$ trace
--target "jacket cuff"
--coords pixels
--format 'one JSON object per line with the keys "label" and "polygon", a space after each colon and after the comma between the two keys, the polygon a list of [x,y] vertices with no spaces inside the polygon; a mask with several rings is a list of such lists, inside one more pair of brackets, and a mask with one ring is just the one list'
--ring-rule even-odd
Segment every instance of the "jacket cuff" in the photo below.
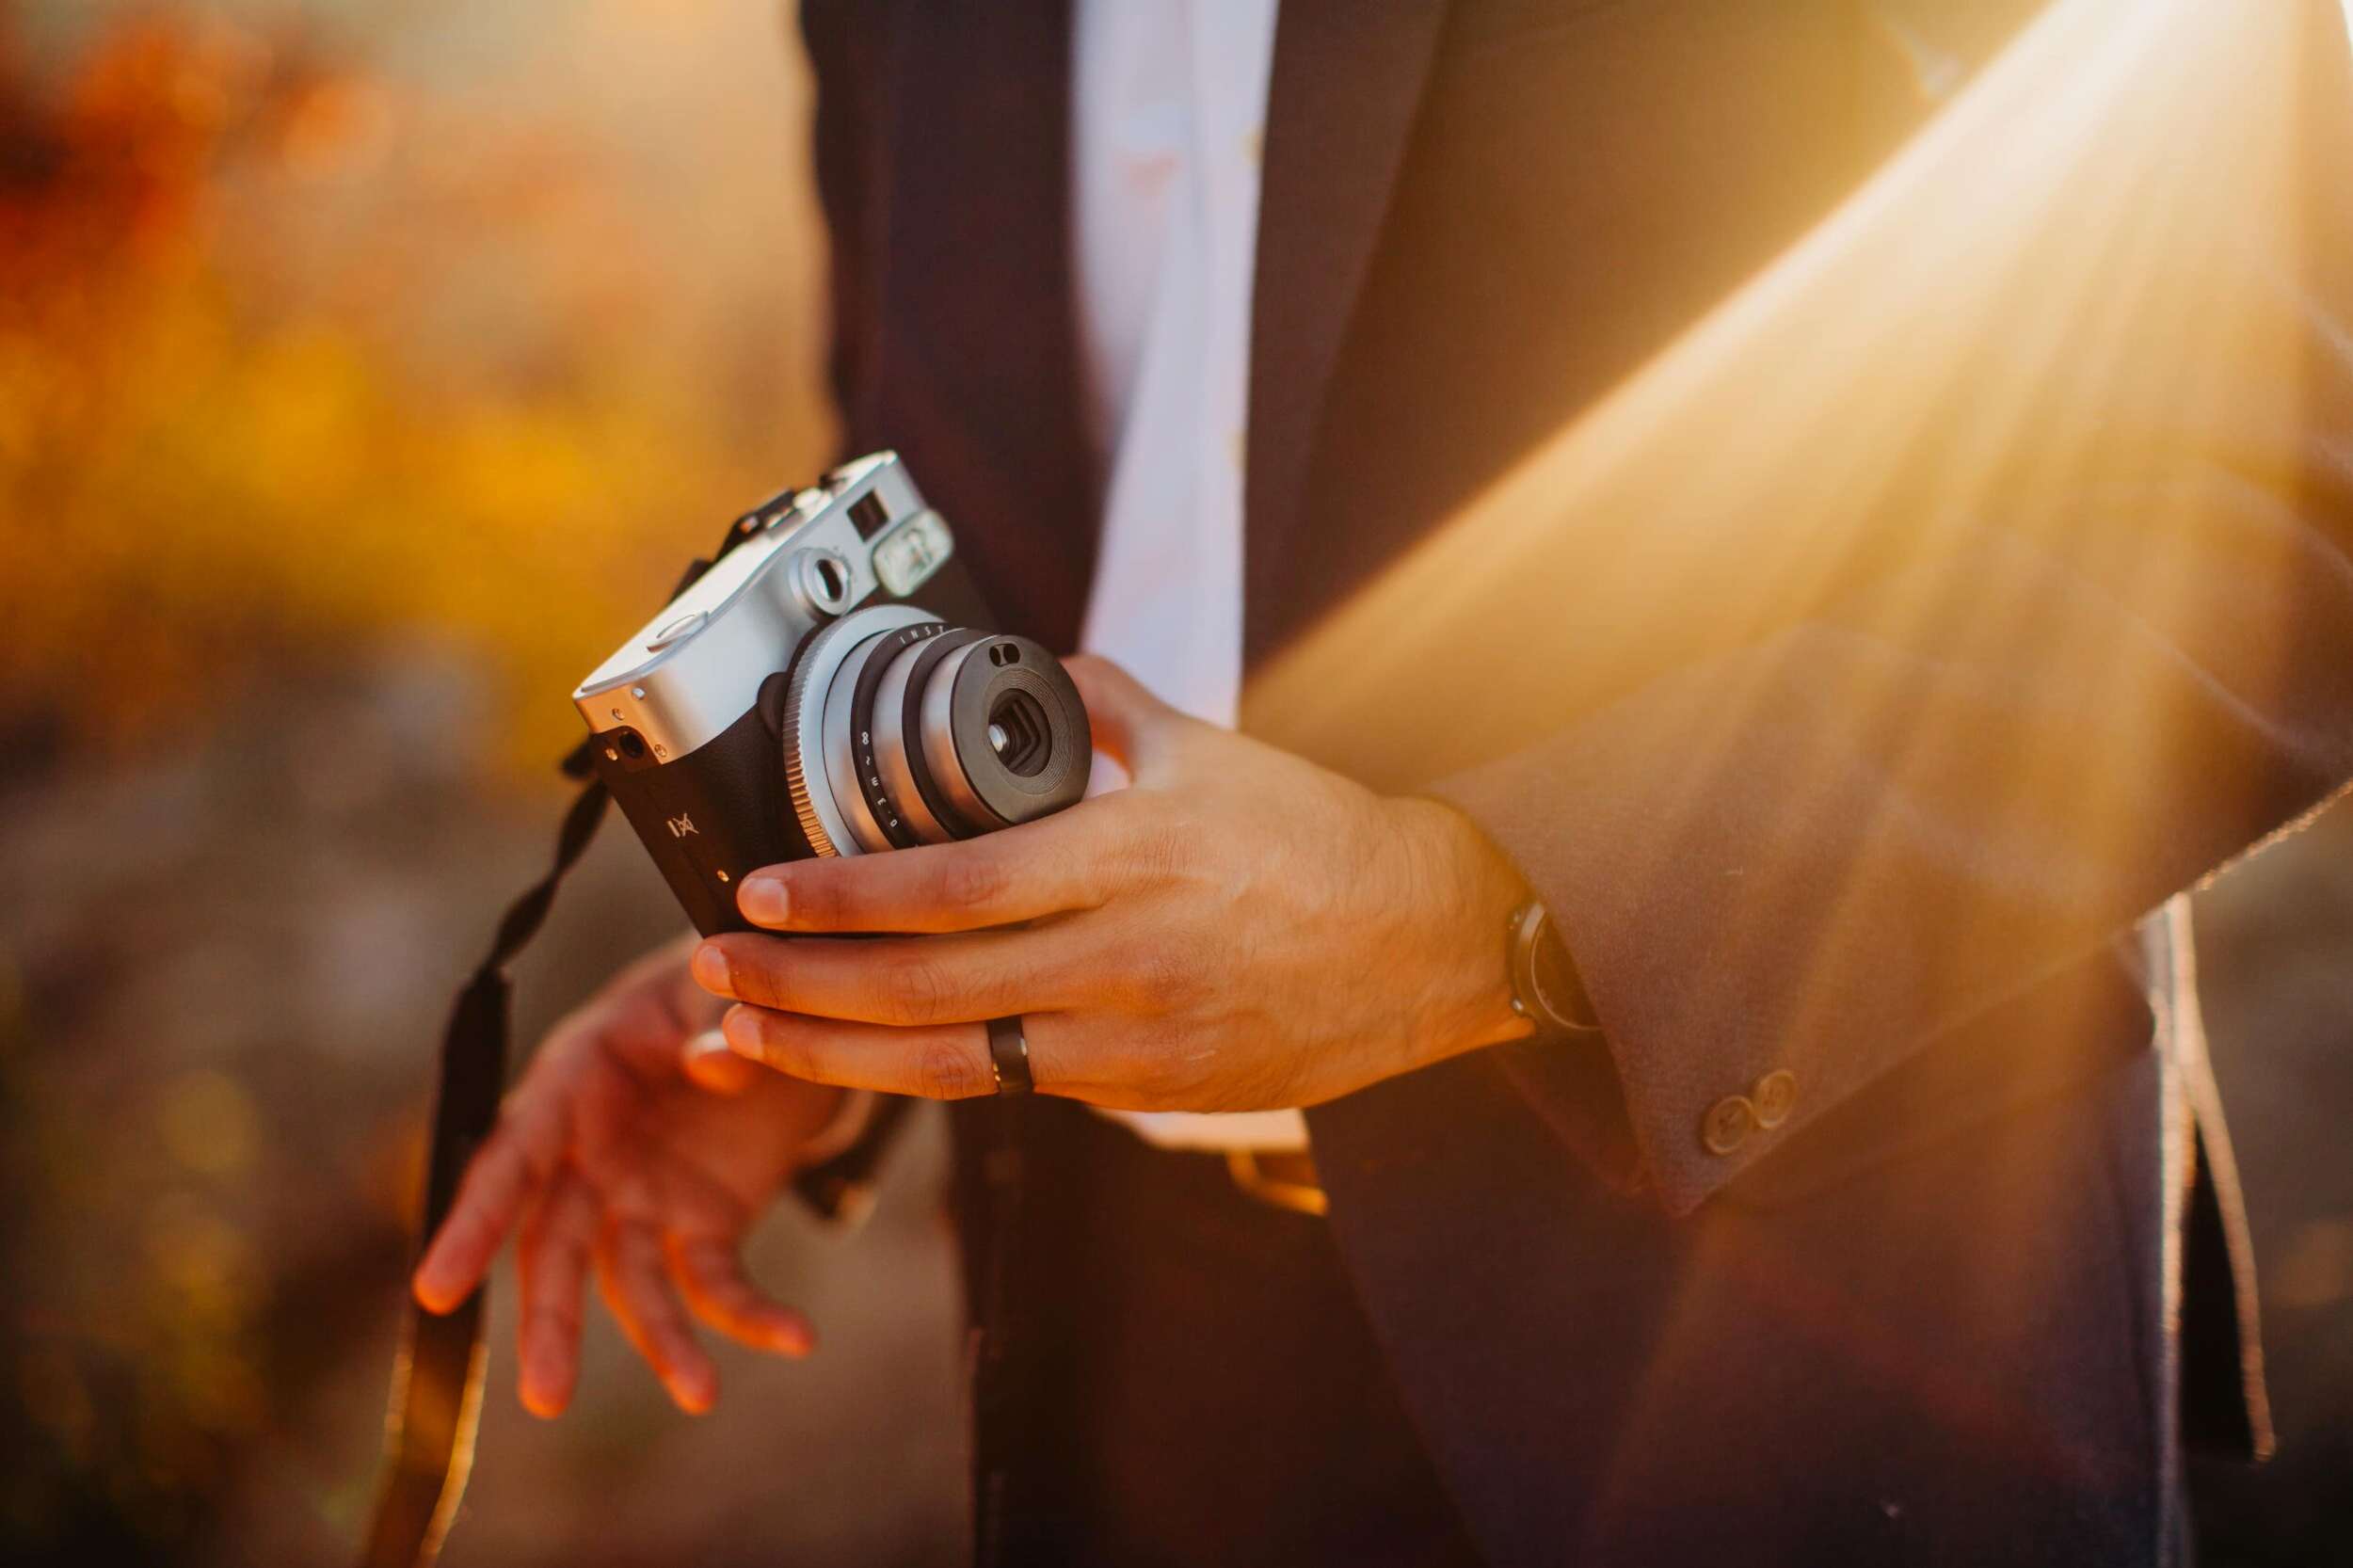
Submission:
{"label": "jacket cuff", "polygon": [[[832,1121],[815,1136],[821,1158],[793,1176],[791,1186],[795,1196],[822,1219],[855,1227],[871,1212],[875,1196],[879,1168],[908,1108],[915,1102],[906,1097],[860,1092],[847,1097]],[[824,1153],[826,1146],[839,1144],[838,1152]]]}
{"label": "jacket cuff", "polygon": [[[1649,1190],[1671,1214],[1684,1215],[1849,1090],[1883,1059],[1797,1049],[1814,1033],[1797,1025],[1774,932],[1724,918],[1726,901],[1754,896],[1744,877],[1774,826],[1743,819],[1780,808],[1771,792],[1690,792],[1695,767],[1684,741],[1726,730],[1712,715],[1756,700],[1750,682],[1691,670],[1511,755],[1436,782],[1424,792],[1464,811],[1515,865],[1547,910],[1577,967],[1605,1042],[1555,1040],[1499,1059],[1507,1079],[1572,1149],[1613,1187]],[[1868,1033],[1875,1020],[1847,1018]]]}

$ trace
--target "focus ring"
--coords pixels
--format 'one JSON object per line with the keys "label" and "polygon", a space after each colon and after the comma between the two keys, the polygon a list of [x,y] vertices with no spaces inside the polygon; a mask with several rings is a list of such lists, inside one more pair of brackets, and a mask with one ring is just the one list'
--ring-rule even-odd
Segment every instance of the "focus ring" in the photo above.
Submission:
{"label": "focus ring", "polygon": [[864,658],[853,693],[849,717],[852,744],[858,767],[857,787],[876,827],[893,848],[913,848],[921,841],[902,818],[900,808],[884,788],[875,755],[873,714],[876,692],[889,664],[905,649],[951,632],[943,622],[932,620],[885,633]]}
{"label": "focus ring", "polygon": [[957,809],[933,774],[922,741],[922,707],[932,675],[941,661],[988,635],[968,629],[954,631],[936,638],[915,655],[916,661],[905,686],[901,719],[902,744],[909,773],[924,808],[956,839],[971,839],[986,829],[973,824]]}

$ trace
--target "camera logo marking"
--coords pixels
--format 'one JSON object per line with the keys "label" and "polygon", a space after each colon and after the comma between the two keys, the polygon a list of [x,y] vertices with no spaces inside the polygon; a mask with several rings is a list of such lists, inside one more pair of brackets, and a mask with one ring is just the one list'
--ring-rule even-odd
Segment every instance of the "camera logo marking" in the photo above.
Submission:
{"label": "camera logo marking", "polygon": [[667,827],[674,839],[680,839],[691,835],[697,835],[697,831],[691,820],[691,815],[683,814],[678,817],[665,819]]}

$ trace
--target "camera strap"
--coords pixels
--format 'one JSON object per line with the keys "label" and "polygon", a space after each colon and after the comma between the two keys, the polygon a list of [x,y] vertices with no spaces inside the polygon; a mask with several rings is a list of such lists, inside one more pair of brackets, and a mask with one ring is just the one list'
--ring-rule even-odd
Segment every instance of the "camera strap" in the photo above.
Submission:
{"label": "camera strap", "polygon": [[[487,1290],[481,1286],[447,1315],[433,1315],[408,1302],[401,1348],[394,1365],[387,1418],[384,1467],[362,1560],[363,1568],[409,1568],[433,1561],[464,1490],[478,1421],[487,1357],[483,1333]],[[506,1076],[512,985],[505,968],[541,928],[560,882],[592,841],[610,800],[604,784],[593,780],[584,786],[565,815],[550,870],[507,907],[488,952],[456,997],[442,1039],[418,1245],[420,1252],[446,1218],[468,1163],[495,1123]]]}
{"label": "camera strap", "polygon": [[[487,1283],[446,1315],[426,1314],[408,1299],[388,1400],[384,1458],[376,1504],[360,1560],[361,1568],[424,1568],[434,1561],[465,1489],[477,1431],[487,1358],[484,1337]],[[560,764],[567,776],[587,780],[564,815],[551,868],[508,905],[488,952],[455,1000],[441,1043],[416,1253],[418,1257],[446,1218],[468,1165],[495,1123],[506,1079],[512,984],[505,969],[543,925],[558,886],[590,844],[605,814],[610,793],[593,775],[591,743],[584,739]],[[763,525],[773,502],[735,519],[712,557],[692,561],[669,597],[674,599]]]}

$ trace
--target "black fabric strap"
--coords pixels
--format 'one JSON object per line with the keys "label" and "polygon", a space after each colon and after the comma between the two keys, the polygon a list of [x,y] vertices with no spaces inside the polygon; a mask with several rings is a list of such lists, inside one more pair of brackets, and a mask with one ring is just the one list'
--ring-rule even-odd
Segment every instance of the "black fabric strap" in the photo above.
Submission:
{"label": "black fabric strap", "polygon": [[1012,1284],[1026,1267],[1023,1216],[1029,1096],[997,1096],[989,1105],[992,1144],[983,1168],[987,1240],[975,1299],[968,1372],[972,1407],[974,1562],[977,1568],[1016,1568],[1012,1539],[1023,1522],[1017,1462],[1027,1447],[1035,1379],[1027,1365],[1036,1351]]}
{"label": "black fabric strap", "polygon": [[[426,1314],[408,1302],[388,1402],[385,1457],[360,1568],[417,1568],[433,1563],[462,1496],[472,1463],[487,1357],[483,1338],[486,1287],[480,1287],[446,1316]],[[509,1057],[511,984],[504,970],[543,925],[558,886],[591,842],[610,802],[603,783],[587,782],[565,816],[551,869],[509,905],[490,949],[456,999],[442,1041],[417,1251],[420,1255],[447,1216],[467,1166],[496,1121]],[[888,1101],[849,1150],[794,1177],[799,1195],[829,1219],[856,1211],[872,1190],[873,1169],[906,1104]],[[732,520],[712,558],[692,561],[668,598],[674,600],[732,550],[757,536],[794,500],[789,489]],[[591,735],[560,762],[566,776],[586,780],[594,773]]]}
{"label": "black fabric strap", "polygon": [[[406,1568],[432,1562],[453,1517],[470,1469],[486,1360],[483,1334],[487,1287],[481,1287],[447,1315],[425,1314],[411,1302],[406,1309],[403,1346],[394,1367],[387,1419],[385,1460],[375,1512],[361,1559],[362,1568]],[[591,842],[610,800],[601,781],[584,787],[564,818],[551,869],[509,906],[499,925],[492,947],[456,999],[443,1037],[418,1245],[420,1251],[445,1220],[470,1160],[495,1123],[506,1077],[511,984],[504,968],[540,929],[560,882]]]}

